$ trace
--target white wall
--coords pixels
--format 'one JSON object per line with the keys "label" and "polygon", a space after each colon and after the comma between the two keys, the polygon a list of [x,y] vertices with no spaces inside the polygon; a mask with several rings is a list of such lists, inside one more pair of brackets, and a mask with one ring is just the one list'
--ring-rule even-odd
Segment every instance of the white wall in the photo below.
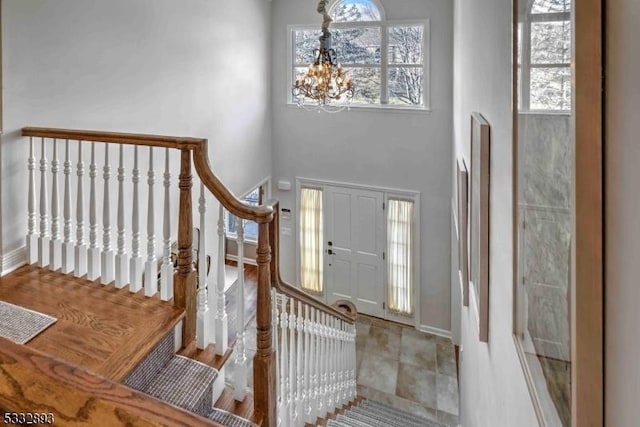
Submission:
{"label": "white wall", "polygon": [[[450,187],[452,92],[452,3],[448,0],[428,0],[382,1],[387,13],[387,19],[431,19],[431,113],[351,111],[337,114],[318,114],[287,106],[286,101],[290,88],[287,76],[286,28],[288,24],[311,24],[320,27],[321,17],[316,11],[315,4],[296,0],[273,0],[272,20],[274,66],[273,71],[273,173],[274,181],[285,179],[295,183],[296,176],[421,191],[421,254],[422,258],[421,285],[421,324],[446,330],[450,330]],[[282,265],[285,278],[295,284],[295,232],[290,236],[282,235]],[[275,192],[274,196],[280,199],[282,207],[289,208],[295,213],[295,190],[287,192]],[[295,217],[290,221],[282,221],[282,226],[295,229]]]}
{"label": "white wall", "polygon": [[640,179],[640,144],[638,138],[640,134],[640,86],[637,81],[640,74],[640,52],[637,47],[637,42],[640,38],[640,3],[636,0],[621,0],[607,3],[606,78],[605,194],[606,198],[605,215],[606,290],[605,333],[606,380],[605,389],[606,425],[612,427],[638,425],[640,418],[640,406],[638,402],[638,385],[640,381],[640,342],[638,337],[640,289],[638,285],[640,248],[640,196],[638,190]]}
{"label": "white wall", "polygon": [[[4,0],[2,13],[4,92],[4,135],[2,141],[2,216],[4,227],[2,246],[5,254],[23,245],[26,231],[26,181],[27,141],[19,136],[21,127],[28,125],[201,137],[208,138],[213,169],[236,194],[242,194],[271,172],[270,56],[270,4],[263,0],[236,0],[223,4],[206,0]],[[212,221],[217,217],[217,209],[212,209]],[[155,185],[161,184],[159,173]]]}
{"label": "white wall", "polygon": [[511,65],[511,40],[512,10],[510,2],[502,0],[456,0],[454,16],[454,75],[454,123],[455,155],[464,157],[470,165],[470,114],[474,111],[481,112],[491,125],[490,198],[490,280],[489,343],[481,343],[478,339],[478,322],[473,308],[463,308],[461,317],[462,355],[460,378],[460,404],[461,422],[465,427],[482,426],[535,426],[537,421],[514,344],[512,332],[513,281],[512,166]]}

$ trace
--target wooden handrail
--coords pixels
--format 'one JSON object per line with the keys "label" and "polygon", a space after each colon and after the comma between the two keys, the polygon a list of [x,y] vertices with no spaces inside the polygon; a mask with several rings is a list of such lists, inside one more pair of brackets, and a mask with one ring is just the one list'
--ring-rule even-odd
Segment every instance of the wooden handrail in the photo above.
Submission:
{"label": "wooden handrail", "polygon": [[196,171],[202,182],[224,207],[227,211],[236,216],[243,219],[260,223],[267,223],[272,220],[274,211],[272,202],[259,206],[253,206],[246,203],[236,197],[220,180],[212,171],[209,161],[207,139],[194,146],[194,163]]}
{"label": "wooden handrail", "polygon": [[321,301],[304,291],[292,285],[285,282],[281,277],[279,265],[279,202],[273,202],[274,215],[270,227],[270,235],[269,237],[271,245],[271,280],[272,286],[279,292],[304,303],[323,312],[340,319],[350,324],[355,324],[355,318]]}
{"label": "wooden handrail", "polygon": [[53,417],[52,425],[88,425],[133,426],[137,427],[161,425],[166,426],[202,426],[221,427],[222,425],[179,408],[88,371],[83,368],[69,364],[30,347],[16,344],[0,337],[0,385],[2,389],[0,396],[0,408],[4,414],[16,413],[16,418],[25,413],[49,414]]}
{"label": "wooden handrail", "polygon": [[74,130],[53,128],[33,127],[26,127],[22,129],[22,136],[48,138],[52,139],[86,141],[112,143],[129,145],[148,146],[181,149],[187,148],[191,149],[207,140],[199,138],[177,137],[129,133],[111,132],[84,130]]}

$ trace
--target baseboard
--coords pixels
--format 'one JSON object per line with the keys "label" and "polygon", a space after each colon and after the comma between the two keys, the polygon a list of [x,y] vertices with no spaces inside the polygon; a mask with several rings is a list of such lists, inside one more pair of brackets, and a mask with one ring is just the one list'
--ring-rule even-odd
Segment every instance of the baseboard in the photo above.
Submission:
{"label": "baseboard", "polygon": [[[248,258],[244,258],[244,264],[253,265],[253,266],[257,266],[257,262],[253,259]],[[238,257],[236,255],[228,254],[226,256],[226,260],[228,260],[236,262],[238,261]]]}
{"label": "baseboard", "polygon": [[1,274],[4,275],[9,273],[26,264],[26,246],[23,246],[8,253],[1,256],[0,259],[0,263],[2,271]]}
{"label": "baseboard", "polygon": [[417,329],[422,332],[427,333],[438,336],[443,337],[448,339],[452,339],[452,335],[451,331],[433,327],[432,326],[424,325],[420,325]]}

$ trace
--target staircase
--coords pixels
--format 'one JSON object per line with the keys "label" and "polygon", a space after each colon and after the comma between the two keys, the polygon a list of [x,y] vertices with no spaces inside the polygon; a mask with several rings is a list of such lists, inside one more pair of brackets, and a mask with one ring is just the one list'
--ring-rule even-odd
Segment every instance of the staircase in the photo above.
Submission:
{"label": "staircase", "polygon": [[[26,263],[102,286],[161,301],[185,316],[180,328],[165,336],[136,367],[137,359],[127,361],[135,369],[124,372],[126,386],[223,425],[251,426],[255,422],[264,427],[299,427],[334,413],[356,399],[355,312],[330,306],[282,280],[279,269],[279,203],[271,200],[254,207],[239,200],[210,169],[207,139],[46,128],[24,128],[21,133],[28,138],[28,158]],[[243,233],[245,221],[258,223],[255,353],[251,364],[246,354],[244,319]],[[238,277],[237,317],[229,316],[225,309],[224,278],[225,213],[237,217]],[[224,365],[234,351],[233,400],[246,403],[248,379],[253,376],[251,421],[213,407],[226,386]],[[207,247],[218,246],[217,277],[208,277]],[[217,233],[209,231],[207,208],[211,202],[218,208]],[[198,360],[197,352],[215,351],[218,370]],[[229,322],[236,322],[237,338],[233,348],[229,348]],[[172,256],[173,241],[177,242],[177,256]],[[156,177],[162,177],[161,185],[156,185]],[[161,230],[161,239],[156,237],[156,230]],[[84,173],[87,160],[89,174]]]}
{"label": "staircase", "polygon": [[[218,370],[198,361],[174,353],[175,334],[171,332],[159,343],[125,380],[124,384],[166,402],[229,427],[252,427],[257,425],[252,422],[222,410],[212,407],[220,394],[222,389],[215,386],[218,378]],[[215,393],[216,387],[219,391]]]}
{"label": "staircase", "polygon": [[361,401],[356,405],[333,418],[326,421],[326,427],[445,427],[437,422],[423,418],[375,401],[365,399]]}

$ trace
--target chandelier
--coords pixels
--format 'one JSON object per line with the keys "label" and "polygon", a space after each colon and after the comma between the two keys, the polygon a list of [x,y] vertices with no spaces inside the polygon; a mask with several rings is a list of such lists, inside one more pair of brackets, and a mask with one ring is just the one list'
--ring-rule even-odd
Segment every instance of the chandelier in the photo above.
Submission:
{"label": "chandelier", "polygon": [[331,46],[331,34],[328,29],[332,20],[326,10],[326,0],[319,0],[317,12],[323,15],[322,34],[319,39],[321,48],[313,50],[314,62],[309,65],[307,72],[298,76],[292,90],[293,97],[298,106],[320,111],[335,112],[340,111],[349,105],[353,97],[353,85],[351,77],[346,74],[337,60],[336,52]]}

